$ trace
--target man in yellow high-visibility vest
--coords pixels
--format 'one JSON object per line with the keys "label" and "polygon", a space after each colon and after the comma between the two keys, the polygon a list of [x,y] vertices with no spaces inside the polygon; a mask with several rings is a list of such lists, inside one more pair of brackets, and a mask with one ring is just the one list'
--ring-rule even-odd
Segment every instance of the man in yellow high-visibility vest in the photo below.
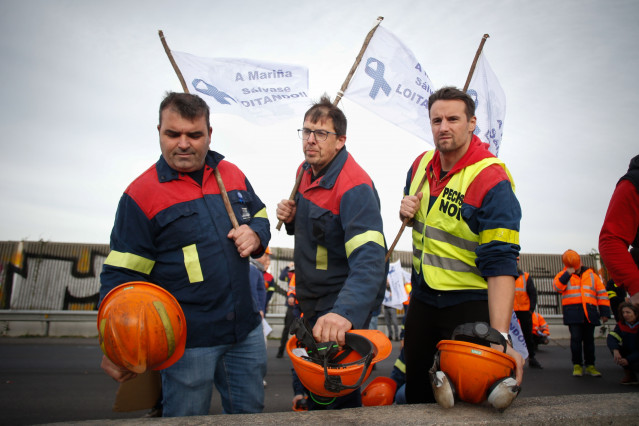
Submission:
{"label": "man in yellow high-visibility vest", "polygon": [[[456,326],[469,322],[484,321],[507,337],[512,316],[519,244],[520,205],[514,193],[513,181],[504,163],[490,153],[486,144],[473,134],[476,128],[475,104],[471,97],[456,88],[444,87],[429,97],[429,115],[436,149],[422,154],[414,161],[409,171],[400,210],[400,220],[408,219],[412,227],[413,245],[412,295],[405,326],[406,396],[408,403],[435,402],[427,371],[432,365],[437,343],[441,340],[450,338]],[[508,344],[507,353],[517,360],[516,379],[519,385],[523,376],[523,358]],[[423,187],[419,187],[425,174],[427,180]]]}

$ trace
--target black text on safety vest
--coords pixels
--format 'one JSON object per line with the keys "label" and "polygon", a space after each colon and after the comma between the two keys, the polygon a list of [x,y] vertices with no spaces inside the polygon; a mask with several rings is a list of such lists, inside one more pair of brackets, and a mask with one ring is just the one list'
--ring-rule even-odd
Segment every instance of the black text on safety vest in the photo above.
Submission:
{"label": "black text on safety vest", "polygon": [[455,217],[457,220],[461,220],[461,206],[463,202],[464,195],[457,191],[448,188],[444,188],[441,198],[439,209],[441,212],[445,213],[451,217]]}

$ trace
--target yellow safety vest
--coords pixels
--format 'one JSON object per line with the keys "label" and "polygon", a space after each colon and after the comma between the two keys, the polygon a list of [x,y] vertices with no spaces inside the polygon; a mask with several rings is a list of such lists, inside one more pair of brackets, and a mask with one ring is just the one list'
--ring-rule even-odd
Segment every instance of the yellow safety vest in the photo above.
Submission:
{"label": "yellow safety vest", "polygon": [[496,157],[490,157],[468,166],[451,176],[445,188],[440,194],[429,212],[430,188],[427,181],[422,189],[417,188],[426,172],[426,167],[436,151],[432,150],[424,155],[413,178],[410,188],[410,194],[416,194],[420,189],[423,193],[420,208],[414,219],[412,235],[413,239],[413,266],[418,274],[422,272],[425,280],[432,289],[440,290],[487,289],[487,283],[476,266],[476,257],[475,250],[477,246],[495,240],[518,244],[519,240],[517,231],[502,228],[486,230],[476,235],[461,217],[461,208],[467,189],[481,171],[494,164],[499,164],[507,173],[514,191],[513,179],[504,163]]}

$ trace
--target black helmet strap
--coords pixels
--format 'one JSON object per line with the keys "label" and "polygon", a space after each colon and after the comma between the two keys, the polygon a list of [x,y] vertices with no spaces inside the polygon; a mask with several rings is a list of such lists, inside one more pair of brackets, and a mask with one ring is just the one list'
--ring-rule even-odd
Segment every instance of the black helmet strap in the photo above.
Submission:
{"label": "black helmet strap", "polygon": [[[325,381],[324,386],[326,390],[333,392],[338,392],[348,389],[356,389],[360,387],[365,378],[375,354],[375,348],[372,342],[368,339],[356,333],[346,333],[345,338],[346,343],[343,351],[340,351],[339,347],[335,341],[317,343],[312,335],[308,321],[299,317],[292,324],[290,330],[290,334],[294,334],[298,340],[298,344],[306,349],[308,355],[307,359],[322,366],[324,370]],[[328,375],[328,369],[338,369],[360,364],[364,365],[362,373],[356,383],[352,385],[343,385],[339,375]],[[353,351],[357,352],[362,358],[358,360],[350,363],[340,363]]]}

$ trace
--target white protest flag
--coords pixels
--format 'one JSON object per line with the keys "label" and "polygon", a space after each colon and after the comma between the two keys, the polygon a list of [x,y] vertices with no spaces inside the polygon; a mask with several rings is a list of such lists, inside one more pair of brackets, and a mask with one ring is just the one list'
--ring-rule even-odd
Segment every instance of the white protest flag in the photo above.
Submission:
{"label": "white protest flag", "polygon": [[212,113],[222,113],[239,115],[252,122],[263,125],[279,120],[302,115],[308,106],[308,68],[297,65],[269,62],[240,58],[205,58],[172,50],[172,55],[183,76],[190,93],[197,94],[207,102]]}
{"label": "white protest flag", "polygon": [[509,333],[513,343],[513,347],[516,351],[520,353],[524,359],[528,359],[529,353],[525,341],[521,327],[514,311],[513,310],[511,317],[511,321],[509,329]]}
{"label": "white protest flag", "polygon": [[504,121],[506,110],[506,99],[505,94],[489,64],[483,53],[481,53],[468,88],[467,93],[475,100],[476,108],[477,127],[474,132],[483,142],[489,143],[491,152],[496,156],[498,155],[502,139]]}
{"label": "white protest flag", "polygon": [[401,43],[399,39],[383,27],[379,26],[374,34],[356,71],[345,92],[344,96],[366,108],[392,123],[433,144],[428,113],[428,98],[434,90],[430,79],[420,63],[409,49]]}
{"label": "white protest flag", "polygon": [[405,289],[404,272],[401,266],[401,262],[399,260],[389,265],[389,270],[387,278],[390,289],[386,290],[385,296],[383,301],[383,305],[393,308],[399,309],[403,309],[403,304],[408,298]]}

